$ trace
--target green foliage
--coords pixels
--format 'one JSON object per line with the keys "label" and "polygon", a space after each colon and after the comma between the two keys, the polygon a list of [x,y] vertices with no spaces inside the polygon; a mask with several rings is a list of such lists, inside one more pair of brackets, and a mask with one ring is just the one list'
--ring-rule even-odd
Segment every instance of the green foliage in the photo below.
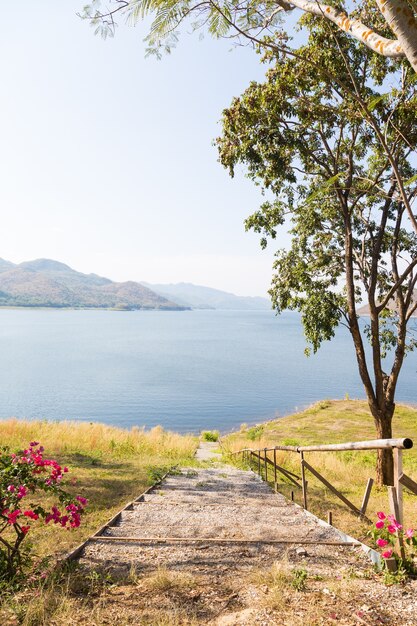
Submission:
{"label": "green foliage", "polygon": [[[397,381],[406,354],[417,347],[417,342],[409,331],[409,321],[417,306],[416,278],[417,256],[417,222],[414,205],[417,194],[417,167],[411,154],[417,145],[417,82],[405,63],[378,58],[367,49],[321,20],[306,16],[303,20],[309,36],[307,44],[293,51],[271,48],[263,59],[270,64],[264,83],[253,82],[223,113],[223,134],[217,139],[220,161],[233,177],[236,167],[244,165],[249,178],[262,189],[267,200],[246,220],[246,228],[259,234],[262,249],[277,238],[280,231],[287,230],[291,237],[290,243],[276,252],[270,293],[273,306],[278,314],[287,309],[300,312],[307,344],[306,354],[317,351],[323,342],[332,339],[338,326],[343,323],[350,331],[354,344],[358,368],[380,436],[389,436]],[[371,315],[367,331],[372,353],[369,361],[356,309],[364,297]],[[378,465],[378,482],[392,481],[392,457],[385,451],[385,460]],[[394,86],[386,93],[387,81]],[[391,362],[384,361],[390,352]]]}
{"label": "green foliage", "polygon": [[217,431],[203,431],[201,435],[203,441],[212,442],[217,442],[219,439],[219,432]]}

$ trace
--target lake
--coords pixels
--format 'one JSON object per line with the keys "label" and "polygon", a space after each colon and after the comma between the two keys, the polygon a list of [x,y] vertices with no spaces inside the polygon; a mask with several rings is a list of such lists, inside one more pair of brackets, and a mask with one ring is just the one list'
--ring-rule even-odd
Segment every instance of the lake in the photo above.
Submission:
{"label": "lake", "polygon": [[[139,311],[133,312],[57,310],[4,310],[0,311],[0,417],[39,418],[96,421],[127,427],[136,425],[150,427],[159,424],[166,428],[182,432],[198,432],[202,429],[233,430],[243,422],[250,423],[285,415],[323,398],[365,397],[356,369],[354,353],[348,331],[342,327],[333,341],[324,345],[317,355],[307,358],[303,355],[305,346],[299,315],[289,312],[277,318],[272,312],[218,311],[185,311],[179,312]],[[417,354],[411,354],[407,359],[401,375],[397,400],[416,404]]]}

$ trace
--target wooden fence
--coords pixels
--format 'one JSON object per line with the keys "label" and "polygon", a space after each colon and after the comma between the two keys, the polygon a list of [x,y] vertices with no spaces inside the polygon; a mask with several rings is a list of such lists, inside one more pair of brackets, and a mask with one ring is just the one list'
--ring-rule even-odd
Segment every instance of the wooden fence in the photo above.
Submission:
{"label": "wooden fence", "polygon": [[[388,487],[389,503],[391,512],[399,522],[403,524],[403,486],[417,495],[417,483],[408,476],[403,473],[402,459],[403,451],[413,447],[413,441],[407,437],[402,439],[385,439],[337,444],[316,445],[308,446],[279,446],[257,449],[245,448],[231,454],[234,455],[241,455],[242,460],[251,467],[255,466],[261,477],[263,468],[264,479],[268,482],[270,475],[276,487],[278,474],[282,475],[293,485],[302,490],[303,504],[304,508],[308,510],[308,482],[306,478],[306,472],[310,472],[314,476],[357,515],[366,521],[370,521],[366,516],[366,511],[374,481],[369,477],[360,508],[356,506],[314,468],[305,460],[305,453],[313,452],[348,451],[392,449],[394,457],[394,485]],[[277,451],[286,451],[298,454],[300,459],[300,475],[288,470],[277,463]]]}

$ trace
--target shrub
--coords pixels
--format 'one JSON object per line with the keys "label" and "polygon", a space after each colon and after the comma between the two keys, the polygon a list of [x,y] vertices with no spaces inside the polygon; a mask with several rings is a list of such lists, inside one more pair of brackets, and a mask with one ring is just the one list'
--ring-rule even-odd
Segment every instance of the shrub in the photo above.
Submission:
{"label": "shrub", "polygon": [[219,439],[219,432],[217,431],[203,431],[202,434],[202,440],[204,441],[213,442],[217,442]]}
{"label": "shrub", "polygon": [[261,438],[262,435],[264,431],[264,425],[258,425],[248,429],[246,435],[249,440],[254,441]]}
{"label": "shrub", "polygon": [[[29,561],[30,551],[26,540],[33,524],[48,524],[52,522],[60,527],[69,529],[79,527],[87,500],[80,496],[74,497],[62,488],[63,475],[69,471],[67,467],[62,468],[54,459],[47,459],[43,457],[44,448],[37,442],[33,442],[19,454],[11,453],[8,447],[0,447],[0,581],[11,581],[23,576],[25,568]],[[40,492],[54,497],[58,501],[60,509],[57,504],[46,510],[39,500]]]}

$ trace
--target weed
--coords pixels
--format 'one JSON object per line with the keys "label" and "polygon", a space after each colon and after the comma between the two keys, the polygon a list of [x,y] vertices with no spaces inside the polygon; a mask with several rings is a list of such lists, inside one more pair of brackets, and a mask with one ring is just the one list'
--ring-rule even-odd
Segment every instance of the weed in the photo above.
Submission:
{"label": "weed", "polygon": [[154,484],[160,482],[169,469],[165,467],[148,467],[147,469],[148,481],[150,484]]}
{"label": "weed", "polygon": [[306,568],[300,568],[292,570],[292,579],[291,583],[292,587],[298,591],[304,590],[306,586],[305,582],[308,576]]}

